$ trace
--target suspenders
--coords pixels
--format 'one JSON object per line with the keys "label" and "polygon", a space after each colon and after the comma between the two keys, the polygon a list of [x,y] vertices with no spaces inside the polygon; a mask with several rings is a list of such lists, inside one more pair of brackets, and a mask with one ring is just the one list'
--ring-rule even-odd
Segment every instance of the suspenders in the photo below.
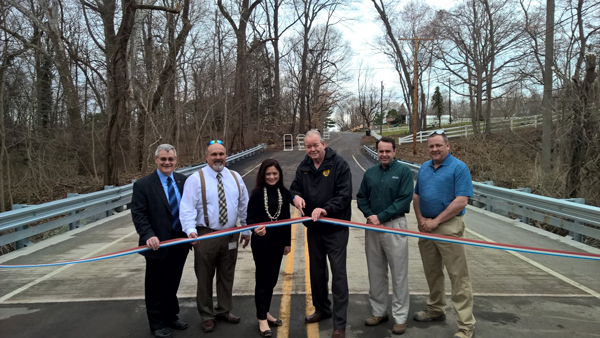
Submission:
{"label": "suspenders", "polygon": [[[200,177],[201,182],[202,196],[202,200],[204,216],[204,219],[206,227],[209,227],[209,222],[207,208],[206,188],[204,176],[202,169],[201,168],[198,172]],[[235,180],[236,184],[238,188],[238,203],[240,202],[241,198],[241,188],[235,171],[231,170],[230,171]]]}

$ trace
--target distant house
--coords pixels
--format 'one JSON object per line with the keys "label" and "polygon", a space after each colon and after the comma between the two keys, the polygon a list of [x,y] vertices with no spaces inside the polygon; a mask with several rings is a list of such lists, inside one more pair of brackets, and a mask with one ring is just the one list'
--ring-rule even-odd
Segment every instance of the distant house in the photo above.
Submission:
{"label": "distant house", "polygon": [[391,125],[396,125],[405,124],[406,122],[406,116],[404,115],[398,115],[395,117],[391,117],[391,116],[386,118],[386,124]]}

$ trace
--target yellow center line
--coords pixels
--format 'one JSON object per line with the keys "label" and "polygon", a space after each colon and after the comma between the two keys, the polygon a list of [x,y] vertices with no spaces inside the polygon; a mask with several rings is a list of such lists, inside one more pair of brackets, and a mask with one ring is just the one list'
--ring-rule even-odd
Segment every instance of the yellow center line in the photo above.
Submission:
{"label": "yellow center line", "polygon": [[[314,313],[315,309],[312,303],[312,298],[310,276],[310,264],[308,248],[307,241],[307,230],[305,227],[304,232],[304,241],[305,279],[306,308],[306,316],[310,315]],[[319,327],[318,323],[313,323],[311,324],[306,324],[307,338],[319,338]]]}
{"label": "yellow center line", "polygon": [[[286,338],[289,336],[289,329],[291,305],[291,293],[293,282],[294,256],[295,249],[297,224],[292,224],[291,231],[291,248],[290,253],[287,255],[284,273],[284,279],[282,287],[282,293],[279,314],[279,318],[283,321],[283,325],[278,327],[277,332],[277,337]],[[298,212],[296,208],[293,218],[298,217]]]}

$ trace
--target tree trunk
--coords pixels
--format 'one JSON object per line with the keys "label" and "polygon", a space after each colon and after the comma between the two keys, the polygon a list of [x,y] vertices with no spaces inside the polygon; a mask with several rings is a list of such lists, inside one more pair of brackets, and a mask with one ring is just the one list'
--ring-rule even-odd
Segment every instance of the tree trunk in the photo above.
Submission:
{"label": "tree trunk", "polygon": [[[234,134],[234,138],[238,139],[239,150],[245,148],[244,131],[245,116],[248,112],[247,92],[248,88],[247,65],[247,58],[246,31],[247,25],[253,11],[263,0],[254,0],[251,5],[249,0],[242,0],[239,8],[240,18],[237,26],[229,13],[223,5],[222,0],[218,0],[218,5],[219,9],[222,14],[230,24],[235,33],[237,41],[237,49],[234,94],[233,101],[233,115],[237,120],[238,127]],[[235,149],[234,139],[232,141],[231,150]]]}
{"label": "tree trunk", "polygon": [[[9,59],[8,50],[3,49],[2,57],[0,67],[0,212],[6,211],[5,202],[4,181],[5,175],[4,168],[5,166],[4,161],[4,157],[6,146],[6,131],[5,127],[4,104],[4,95],[6,76],[6,71],[8,67]],[[6,180],[11,180],[8,176]],[[4,40],[8,42],[8,39]],[[6,165],[8,168],[8,163]]]}
{"label": "tree trunk", "polygon": [[594,105],[589,105],[590,96],[593,95],[594,83],[597,77],[596,70],[596,54],[589,53],[585,56],[586,60],[586,72],[583,83],[579,84],[575,81],[574,86],[578,96],[573,103],[573,125],[570,136],[571,140],[571,148],[570,167],[567,173],[567,192],[570,198],[578,197],[581,186],[582,177],[581,172],[587,162],[586,149],[590,140],[594,138],[598,127],[593,123],[592,110],[598,110]]}
{"label": "tree trunk", "polygon": [[127,47],[134,23],[136,7],[135,0],[123,0],[121,24],[117,33],[110,29],[114,26],[114,2],[104,8],[102,17],[105,32],[108,92],[108,123],[105,146],[106,150],[104,180],[104,185],[118,185],[119,179],[119,166],[117,160],[123,145],[123,137],[122,132],[128,117],[127,102],[129,95],[129,85]]}

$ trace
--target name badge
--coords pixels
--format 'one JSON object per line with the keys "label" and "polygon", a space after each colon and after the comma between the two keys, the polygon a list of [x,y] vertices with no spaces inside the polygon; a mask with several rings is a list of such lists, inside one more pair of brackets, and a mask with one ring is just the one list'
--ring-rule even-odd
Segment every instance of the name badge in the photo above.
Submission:
{"label": "name badge", "polygon": [[234,242],[229,242],[229,250],[233,250],[237,249],[238,244],[237,241],[232,241]]}

